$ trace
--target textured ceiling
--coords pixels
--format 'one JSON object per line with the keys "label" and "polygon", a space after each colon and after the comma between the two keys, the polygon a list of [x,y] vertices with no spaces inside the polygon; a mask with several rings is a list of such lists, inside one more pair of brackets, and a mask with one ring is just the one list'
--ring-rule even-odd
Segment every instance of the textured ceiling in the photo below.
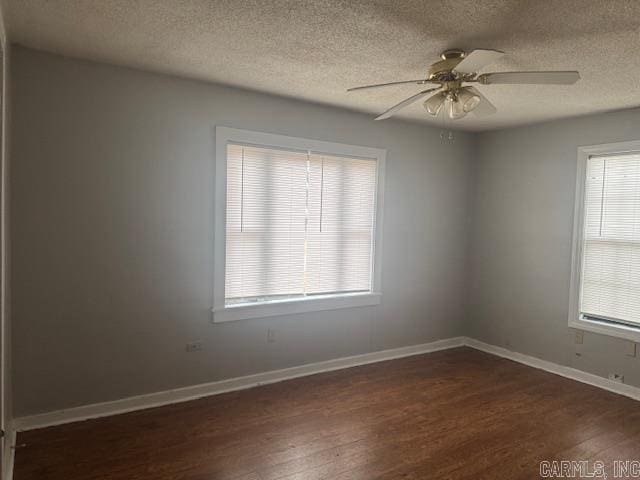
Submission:
{"label": "textured ceiling", "polygon": [[[640,0],[443,0],[439,1],[289,0],[3,0],[10,40],[29,47],[71,56],[180,75],[374,113],[379,113],[419,90],[421,86],[407,85],[365,92],[345,93],[348,87],[423,77],[429,64],[437,61],[440,52],[450,47],[503,49],[507,55],[484,71],[533,70],[579,70],[582,78],[575,86],[482,85],[481,90],[498,107],[498,114],[481,119],[470,116],[453,125],[468,130],[483,130],[608,110],[640,106]],[[401,118],[432,122],[419,103],[400,113]]]}

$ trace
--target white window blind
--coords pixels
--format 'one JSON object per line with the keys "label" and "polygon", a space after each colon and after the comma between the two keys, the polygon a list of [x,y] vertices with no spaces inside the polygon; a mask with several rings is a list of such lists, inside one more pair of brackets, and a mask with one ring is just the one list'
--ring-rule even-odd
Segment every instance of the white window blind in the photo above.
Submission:
{"label": "white window blind", "polygon": [[377,160],[333,156],[304,151],[287,150],[236,144],[227,144],[226,262],[225,269],[225,305],[233,305],[332,294],[371,292],[377,168]]}
{"label": "white window blind", "polygon": [[613,321],[639,326],[640,322],[640,152],[602,156],[592,156],[588,158],[585,190],[583,250],[580,314],[588,318]]}

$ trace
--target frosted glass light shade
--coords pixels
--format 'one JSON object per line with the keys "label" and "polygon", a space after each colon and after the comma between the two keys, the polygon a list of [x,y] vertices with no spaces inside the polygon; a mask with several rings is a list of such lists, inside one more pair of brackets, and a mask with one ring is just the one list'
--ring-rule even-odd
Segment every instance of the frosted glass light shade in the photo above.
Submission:
{"label": "frosted glass light shade", "polygon": [[467,111],[464,110],[462,102],[455,99],[448,99],[448,116],[452,119],[458,119],[462,118],[467,115]]}
{"label": "frosted glass light shade", "polygon": [[424,103],[424,107],[430,115],[437,116],[441,109],[446,99],[446,95],[443,91],[434,95],[427,99]]}
{"label": "frosted glass light shade", "polygon": [[462,109],[466,112],[470,112],[478,106],[481,100],[479,96],[474,94],[466,88],[461,88],[457,94],[458,102],[462,105]]}

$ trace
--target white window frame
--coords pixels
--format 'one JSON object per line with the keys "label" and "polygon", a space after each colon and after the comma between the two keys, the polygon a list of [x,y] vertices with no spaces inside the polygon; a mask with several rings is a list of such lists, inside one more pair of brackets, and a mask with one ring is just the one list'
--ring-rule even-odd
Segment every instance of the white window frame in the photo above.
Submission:
{"label": "white window frame", "polygon": [[640,342],[640,328],[620,323],[601,321],[583,318],[580,314],[580,300],[583,254],[582,249],[583,245],[584,225],[585,192],[587,169],[587,164],[590,156],[602,155],[621,154],[628,152],[640,151],[640,141],[625,142],[578,147],[578,156],[574,216],[571,276],[569,314],[568,323],[570,328],[592,332],[633,341]]}
{"label": "white window frame", "polygon": [[[216,130],[214,233],[214,270],[213,319],[214,323],[282,315],[355,307],[377,305],[381,303],[382,269],[382,228],[386,153],[384,149],[343,144],[218,126]],[[377,166],[373,252],[370,292],[321,295],[305,298],[290,299],[252,305],[225,305],[226,238],[227,148],[228,143],[236,143],[295,150],[306,150],[340,156],[376,159]]]}

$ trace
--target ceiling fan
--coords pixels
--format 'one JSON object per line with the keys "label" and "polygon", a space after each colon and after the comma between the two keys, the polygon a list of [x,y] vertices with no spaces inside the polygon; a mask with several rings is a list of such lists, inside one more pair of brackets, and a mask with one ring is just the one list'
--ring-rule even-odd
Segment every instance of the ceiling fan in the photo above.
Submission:
{"label": "ceiling fan", "polygon": [[357,87],[348,89],[349,92],[404,84],[438,84],[438,86],[424,90],[404,100],[378,116],[375,120],[382,120],[390,117],[402,109],[435,92],[423,104],[429,115],[437,116],[444,107],[450,119],[459,119],[471,112],[480,117],[493,114],[498,110],[477,88],[466,83],[476,83],[481,85],[504,84],[544,84],[567,85],[573,84],[581,78],[577,71],[549,71],[478,73],[480,69],[496,61],[503,56],[504,52],[493,50],[477,49],[468,53],[459,49],[451,49],[441,53],[441,60],[431,65],[425,79],[403,81]]}

